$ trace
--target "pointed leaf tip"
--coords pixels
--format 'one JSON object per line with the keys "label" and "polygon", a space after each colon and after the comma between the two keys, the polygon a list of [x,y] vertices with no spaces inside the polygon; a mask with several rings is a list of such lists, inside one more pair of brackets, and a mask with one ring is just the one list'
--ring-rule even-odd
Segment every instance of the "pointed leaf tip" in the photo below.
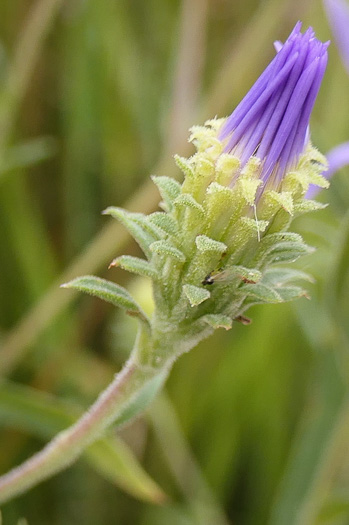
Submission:
{"label": "pointed leaf tip", "polygon": [[158,241],[151,243],[150,248],[151,252],[161,256],[170,257],[175,260],[179,261],[180,263],[184,263],[186,259],[184,254],[179,250],[173,246],[170,242],[161,240],[162,241]]}
{"label": "pointed leaf tip", "polygon": [[229,317],[225,315],[221,314],[208,314],[202,317],[202,321],[209,325],[214,329],[223,328],[226,330],[230,330],[232,327],[232,319]]}
{"label": "pointed leaf tip", "polygon": [[109,207],[101,213],[105,215],[110,215],[120,221],[128,230],[131,235],[139,245],[147,257],[150,258],[151,254],[149,247],[154,241],[158,240],[162,233],[153,225],[148,221],[148,217],[140,213],[133,213],[117,207]]}
{"label": "pointed leaf tip", "polygon": [[154,183],[158,188],[161,196],[163,200],[163,208],[167,211],[171,211],[173,205],[173,201],[177,198],[180,193],[181,189],[181,185],[174,179],[164,176],[158,176],[152,175],[151,178]]}
{"label": "pointed leaf tip", "polygon": [[187,284],[183,286],[183,290],[189,302],[192,307],[197,306],[206,300],[210,298],[210,292],[206,289],[195,286],[193,285]]}
{"label": "pointed leaf tip", "polygon": [[198,235],[195,240],[196,245],[199,251],[202,252],[211,252],[216,253],[220,255],[224,254],[228,248],[227,248],[226,244],[223,243],[210,238],[205,235]]}
{"label": "pointed leaf tip", "polygon": [[155,279],[158,277],[157,273],[153,266],[145,260],[137,257],[127,255],[123,255],[118,257],[111,262],[108,268],[116,267],[120,267],[125,270],[135,274]]}

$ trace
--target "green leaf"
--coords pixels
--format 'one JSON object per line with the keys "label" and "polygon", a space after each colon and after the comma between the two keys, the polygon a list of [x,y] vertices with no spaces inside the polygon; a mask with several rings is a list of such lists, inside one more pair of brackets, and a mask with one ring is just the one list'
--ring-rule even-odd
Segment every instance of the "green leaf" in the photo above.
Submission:
{"label": "green leaf", "polygon": [[[335,488],[335,484],[341,479],[340,474],[344,472],[347,468],[348,419],[349,409],[347,391],[342,378],[337,356],[328,345],[327,341],[321,341],[320,347],[316,347],[319,352],[318,358],[323,376],[320,389],[315,397],[312,390],[309,394],[301,415],[283,476],[282,484],[272,507],[268,524],[273,525],[301,525],[320,524],[319,513],[327,497]],[[348,523],[336,520],[328,522],[328,524]],[[321,352],[325,348],[331,350]]]}
{"label": "green leaf", "polygon": [[268,192],[267,197],[269,201],[277,203],[280,206],[287,212],[291,215],[293,215],[294,210],[294,206],[292,194],[289,192],[284,191],[282,192],[277,192],[273,190],[272,190]]}
{"label": "green leaf", "polygon": [[198,235],[195,240],[196,245],[199,251],[202,252],[210,252],[217,253],[219,256],[227,251],[227,246],[223,243],[210,238],[205,235]]}
{"label": "green leaf", "polygon": [[206,289],[195,286],[193,285],[187,284],[183,286],[183,290],[192,307],[197,306],[206,300],[210,297],[210,292]]}
{"label": "green leaf", "polygon": [[176,164],[183,173],[184,175],[189,177],[193,177],[194,175],[193,169],[191,164],[190,159],[176,155],[174,155],[174,157]]}
{"label": "green leaf", "polygon": [[267,260],[269,264],[276,262],[293,262],[303,255],[307,255],[313,253],[314,249],[303,243],[284,242],[277,245],[272,248],[267,256]]}
{"label": "green leaf", "polygon": [[[81,410],[55,397],[33,389],[33,388],[21,386],[6,382],[0,385],[0,417],[3,424],[32,434],[46,440],[51,438],[59,432],[72,425],[82,413]],[[114,432],[113,436],[102,438],[97,441],[86,450],[83,456],[94,469],[107,479],[137,498],[158,503],[165,499],[164,493],[142,468],[133,453],[121,439]]]}
{"label": "green leaf", "polygon": [[128,211],[115,207],[108,207],[103,213],[103,214],[112,216],[120,221],[125,226],[144,252],[147,257],[150,258],[151,254],[149,247],[153,242],[159,239],[159,235],[154,232],[149,232],[149,223],[146,216],[139,214],[127,212]]}
{"label": "green leaf", "polygon": [[180,194],[174,202],[174,206],[177,207],[182,208],[180,207],[186,208],[186,207],[196,211],[198,213],[203,216],[204,216],[205,212],[203,206],[196,201],[193,196],[187,193],[182,193],[184,194]]}
{"label": "green leaf", "polygon": [[329,188],[330,182],[329,184],[329,180],[316,170],[308,172],[308,179],[309,183],[313,184],[321,188],[325,189]]}
{"label": "green leaf", "polygon": [[220,314],[207,314],[200,319],[207,324],[209,324],[213,329],[223,328],[227,330],[231,329],[232,325],[232,320],[230,317]]}
{"label": "green leaf", "polygon": [[151,252],[156,254],[162,256],[170,257],[182,263],[184,263],[186,259],[184,254],[179,250],[166,241],[157,241],[153,243],[152,243],[150,247]]}
{"label": "green leaf", "polygon": [[258,188],[262,183],[263,182],[259,179],[253,179],[243,178],[243,176],[239,182],[239,187],[243,197],[248,204],[252,206],[255,204],[255,200],[256,194]]}
{"label": "green leaf", "polygon": [[246,284],[241,287],[239,291],[242,295],[246,295],[259,301],[267,303],[277,303],[282,302],[282,299],[278,292],[277,292],[272,288],[261,283],[255,284]]}
{"label": "green leaf", "polygon": [[301,236],[298,234],[290,232],[283,232],[281,233],[276,233],[270,234],[263,238],[260,244],[260,247],[251,265],[255,266],[259,266],[263,264],[271,264],[275,262],[295,261],[300,256],[312,253],[313,249],[305,244]]}
{"label": "green leaf", "polygon": [[143,276],[149,277],[152,279],[156,279],[158,275],[156,271],[150,263],[143,259],[136,257],[127,255],[123,255],[113,260],[109,267],[120,267],[132,273]]}
{"label": "green leaf", "polygon": [[251,237],[255,233],[257,233],[257,237],[259,237],[260,233],[264,232],[268,226],[269,222],[265,220],[258,220],[243,216],[239,218],[238,223],[243,233],[242,232],[243,237]]}
{"label": "green leaf", "polygon": [[326,203],[321,203],[317,201],[306,199],[305,199],[300,202],[295,204],[294,206],[294,210],[295,214],[299,215],[301,214],[319,210],[326,208],[329,205]]}
{"label": "green leaf", "polygon": [[174,218],[168,214],[163,212],[154,212],[148,216],[148,220],[169,235],[178,235],[178,225]]}
{"label": "green leaf", "polygon": [[293,232],[280,232],[276,233],[268,234],[260,241],[260,252],[266,252],[274,246],[283,242],[289,242],[302,243],[303,241],[302,237],[298,234]]}
{"label": "green leaf", "polygon": [[60,286],[67,288],[74,288],[99,298],[124,309],[130,314],[139,316],[142,320],[146,320],[146,316],[140,307],[132,297],[127,290],[117,284],[95,276],[82,276]]}
{"label": "green leaf", "polygon": [[314,279],[311,275],[299,270],[291,268],[284,268],[272,267],[274,268],[267,269],[263,277],[263,283],[278,287],[282,285],[291,281],[300,280],[305,280],[313,283]]}
{"label": "green leaf", "polygon": [[149,220],[149,216],[139,213],[134,213],[133,216],[133,220],[145,231],[149,233],[153,238],[157,239],[161,239],[165,237],[165,233],[163,229],[159,228],[155,223]]}
{"label": "green leaf", "polygon": [[152,176],[151,178],[158,188],[160,192],[161,196],[163,200],[163,204],[162,207],[167,211],[171,211],[173,207],[173,203],[180,193],[181,189],[181,185],[175,180],[171,178],[164,176]]}
{"label": "green leaf", "polygon": [[310,297],[306,290],[302,289],[301,287],[295,286],[289,286],[287,287],[283,287],[277,288],[277,292],[280,296],[283,302],[286,302],[294,300],[303,297],[310,299]]}

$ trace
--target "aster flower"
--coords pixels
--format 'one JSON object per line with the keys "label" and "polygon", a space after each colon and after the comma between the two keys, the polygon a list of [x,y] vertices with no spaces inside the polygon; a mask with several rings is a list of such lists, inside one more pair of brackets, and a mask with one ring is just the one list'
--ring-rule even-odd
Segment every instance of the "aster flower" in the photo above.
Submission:
{"label": "aster flower", "polygon": [[326,68],[328,43],[323,43],[316,39],[311,28],[301,34],[301,23],[297,23],[286,42],[277,46],[277,54],[244,98],[228,118],[210,120],[203,126],[193,126],[190,139],[198,151],[189,158],[174,157],[185,176],[182,184],[166,177],[152,177],[163,199],[161,205],[164,211],[146,216],[111,207],[105,211],[123,223],[138,242],[148,260],[125,256],[118,257],[110,264],[152,278],[156,310],[150,320],[125,290],[116,285],[92,277],[80,278],[67,285],[99,296],[119,305],[138,317],[146,331],[152,364],[187,351],[220,326],[230,328],[233,320],[244,320],[243,314],[253,303],[280,302],[305,295],[302,288],[288,284],[295,272],[285,268],[274,270],[275,263],[292,261],[310,251],[300,236],[287,231],[294,216],[322,207],[319,203],[304,198],[310,184],[328,187],[328,181],[321,175],[327,160],[310,144],[309,119]]}
{"label": "aster flower", "polygon": [[306,292],[292,281],[309,278],[305,273],[290,268],[287,264],[312,251],[298,234],[288,231],[293,217],[322,206],[304,197],[311,183],[325,188],[329,183],[321,175],[326,163],[324,158],[310,143],[308,130],[310,114],[326,67],[327,46],[316,39],[311,28],[301,35],[299,22],[284,45],[278,45],[279,52],[229,118],[209,120],[205,125],[192,128],[190,139],[198,150],[189,158],[174,158],[185,176],[182,184],[168,177],[152,177],[162,196],[162,210],[147,216],[112,207],[105,210],[126,227],[144,252],[145,259],[123,255],[110,264],[151,279],[155,306],[151,318],[145,313],[126,289],[112,282],[92,276],[78,278],[65,285],[91,294],[122,308],[139,321],[139,331],[128,362],[95,403],[77,423],[59,435],[40,453],[0,479],[0,502],[19,493],[67,466],[113,422],[128,420],[148,404],[165,380],[175,359],[192,348],[219,328],[231,329],[233,321],[250,323],[243,313],[253,304],[284,302],[304,296]]}
{"label": "aster flower", "polygon": [[310,27],[304,34],[300,34],[301,24],[299,21],[283,46],[279,42],[277,55],[224,124],[219,136],[225,143],[224,151],[239,156],[242,168],[253,154],[262,161],[260,176],[263,183],[278,189],[286,172],[294,169],[308,143],[309,137],[308,125],[311,112],[326,68],[328,43],[322,43],[315,38],[314,32]]}
{"label": "aster flower", "polygon": [[230,327],[233,320],[238,319],[255,302],[281,302],[305,295],[301,288],[288,286],[289,274],[285,268],[277,271],[278,281],[273,280],[271,267],[278,262],[291,261],[310,251],[298,235],[286,232],[293,218],[301,213],[317,209],[323,205],[304,198],[310,184],[327,187],[329,182],[321,175],[327,161],[310,143],[309,119],[326,68],[328,44],[317,40],[311,27],[302,34],[299,21],[284,44],[277,44],[277,54],[231,115],[224,119],[214,119],[191,129],[190,140],[198,151],[189,158],[174,157],[185,176],[182,184],[166,177],[153,177],[163,199],[161,205],[164,211],[146,216],[111,207],[105,211],[122,222],[136,239],[145,254],[147,261],[127,256],[120,256],[110,264],[153,278],[155,309],[152,319],[148,319],[132,299],[113,285],[90,277],[67,284],[106,298],[111,297],[113,287],[118,298],[113,301],[136,315],[149,329],[153,347],[167,355],[170,348],[178,355],[189,349],[219,326]]}

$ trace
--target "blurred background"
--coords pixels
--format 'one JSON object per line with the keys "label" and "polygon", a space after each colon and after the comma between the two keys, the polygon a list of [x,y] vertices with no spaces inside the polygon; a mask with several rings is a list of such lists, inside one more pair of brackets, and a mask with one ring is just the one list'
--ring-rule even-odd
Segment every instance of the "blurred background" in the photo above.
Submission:
{"label": "blurred background", "polygon": [[[131,349],[135,330],[134,322],[104,302],[59,288],[59,284],[79,275],[95,273],[125,285],[147,307],[151,301],[149,283],[107,266],[120,253],[139,254],[138,249],[122,228],[99,212],[113,204],[144,213],[156,209],[159,195],[149,181],[150,173],[179,177],[172,154],[190,155],[193,151],[187,142],[189,125],[203,123],[207,118],[229,114],[273,56],[273,40],[286,38],[298,19],[313,27],[321,40],[332,38],[321,0],[1,0],[0,13],[0,473],[25,460],[87,408],[122,365]],[[343,169],[319,198],[331,206],[296,221],[294,226],[317,251],[300,261],[299,266],[314,275],[317,283],[307,285],[312,299],[251,309],[252,326],[235,325],[230,332],[219,332],[177,362],[164,390],[145,415],[93,447],[72,467],[2,507],[2,525],[80,525],[280,525],[349,525],[349,214],[349,170]],[[349,138],[349,77],[332,42],[328,69],[312,118],[312,139],[323,153]]]}

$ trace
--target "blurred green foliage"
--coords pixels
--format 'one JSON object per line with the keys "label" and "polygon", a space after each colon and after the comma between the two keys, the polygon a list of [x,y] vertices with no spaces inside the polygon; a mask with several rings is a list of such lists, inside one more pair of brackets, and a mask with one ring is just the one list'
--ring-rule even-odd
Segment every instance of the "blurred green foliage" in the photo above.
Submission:
{"label": "blurred green foliage", "polygon": [[[273,39],[285,39],[298,18],[313,26],[321,40],[331,38],[320,0],[162,0],[4,0],[0,5],[0,372],[8,377],[0,385],[0,465],[2,473],[29,456],[93,400],[122,365],[134,335],[134,324],[110,307],[88,296],[72,302],[74,296],[57,285],[84,272],[106,276],[108,261],[124,251],[133,254],[138,251],[120,227],[110,226],[100,212],[109,205],[123,205],[145,212],[157,206],[158,194],[148,181],[150,173],[178,176],[171,155],[188,153],[187,127],[211,117],[229,113],[270,59]],[[217,334],[177,362],[164,392],[148,413],[115,436],[112,432],[73,467],[2,507],[3,525],[13,525],[24,517],[29,524],[222,525],[228,523],[242,525],[337,525],[349,523],[349,271],[349,193],[348,170],[343,170],[320,198],[331,203],[327,209],[297,221],[297,228],[318,251],[299,263],[316,277],[316,285],[308,284],[312,301],[303,299],[291,305],[262,306],[251,310],[252,326],[235,325],[231,332]],[[312,119],[313,142],[324,152],[349,138],[349,80],[332,43],[328,70]],[[146,306],[150,292],[146,282],[138,280],[128,283]],[[127,273],[112,269],[108,277],[125,284]]]}

